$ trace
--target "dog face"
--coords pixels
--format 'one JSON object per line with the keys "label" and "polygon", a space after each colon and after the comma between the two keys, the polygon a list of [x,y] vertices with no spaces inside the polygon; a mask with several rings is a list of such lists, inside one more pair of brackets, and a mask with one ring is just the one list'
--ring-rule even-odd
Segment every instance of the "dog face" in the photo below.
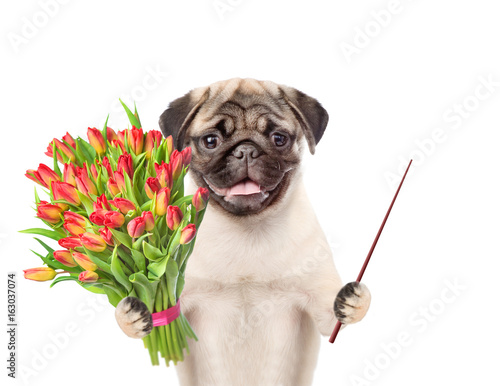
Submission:
{"label": "dog face", "polygon": [[316,100],[295,89],[269,82],[250,79],[232,79],[194,90],[172,102],[160,118],[159,123],[164,136],[172,135],[177,150],[190,145],[192,149],[192,159],[190,171],[196,183],[209,189],[214,206],[236,216],[252,215],[261,213],[282,202],[300,164],[302,145],[305,137],[312,154],[328,123],[328,113]]}

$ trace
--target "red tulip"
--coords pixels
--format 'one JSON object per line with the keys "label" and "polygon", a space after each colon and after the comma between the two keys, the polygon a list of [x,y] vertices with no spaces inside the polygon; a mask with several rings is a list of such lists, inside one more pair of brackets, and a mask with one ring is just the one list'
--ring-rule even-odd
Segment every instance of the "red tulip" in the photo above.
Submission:
{"label": "red tulip", "polygon": [[119,140],[112,140],[111,143],[115,148],[120,148],[123,154],[124,151],[125,153],[125,148],[123,142]]}
{"label": "red tulip", "polygon": [[173,149],[173,138],[171,135],[165,138],[166,144],[168,158],[172,153]]}
{"label": "red tulip", "polygon": [[125,192],[126,188],[125,180],[124,177],[124,173],[120,171],[116,171],[115,170],[114,175],[116,182],[116,184],[120,192]]}
{"label": "red tulip", "polygon": [[105,250],[107,246],[106,242],[103,238],[99,236],[89,232],[84,232],[80,237],[81,242],[84,247],[93,252],[101,252]]}
{"label": "red tulip", "polygon": [[[99,174],[95,165],[96,164],[92,164],[90,168],[90,170],[91,174],[95,181],[96,180],[97,180]],[[97,161],[97,164],[99,164],[99,161]]]}
{"label": "red tulip", "polygon": [[54,171],[44,164],[40,164],[37,170],[27,170],[25,175],[30,179],[43,186],[46,188],[50,189],[52,181],[60,181],[59,177]]}
{"label": "red tulip", "polygon": [[52,224],[56,224],[61,221],[61,215],[63,211],[58,205],[50,204],[45,201],[41,201],[37,206],[37,217],[42,219]]}
{"label": "red tulip", "polygon": [[144,220],[145,225],[145,229],[146,231],[150,231],[154,229],[154,218],[151,211],[144,211],[141,216]]}
{"label": "red tulip", "polygon": [[113,200],[108,201],[115,207],[120,210],[121,213],[126,215],[129,211],[134,211],[136,208],[133,202],[127,199],[121,198],[116,198]]}
{"label": "red tulip", "polygon": [[94,271],[97,269],[97,265],[91,261],[91,259],[86,255],[82,253],[76,252],[72,252],[72,256],[75,262],[81,267],[86,270],[90,271]]}
{"label": "red tulip", "polygon": [[98,129],[94,128],[88,128],[87,134],[89,141],[90,145],[95,149],[98,155],[101,155],[105,153],[106,149],[106,142],[105,144],[104,138],[102,134]]}
{"label": "red tulip", "polygon": [[104,192],[102,195],[97,197],[96,200],[97,201],[93,203],[94,210],[102,209],[111,210],[111,208]]}
{"label": "red tulip", "polygon": [[114,239],[113,239],[111,231],[108,228],[104,227],[102,228],[100,228],[99,231],[100,236],[104,239],[107,244],[111,246],[114,246]]}
{"label": "red tulip", "polygon": [[117,171],[122,172],[126,172],[132,180],[134,171],[133,165],[133,161],[131,155],[127,153],[124,154],[119,156],[117,164]]}
{"label": "red tulip", "polygon": [[124,130],[118,131],[117,136],[118,137],[117,141],[123,145],[125,144],[125,134],[127,134],[127,138],[129,134],[128,131],[130,130],[126,129]]}
{"label": "red tulip", "polygon": [[196,209],[196,211],[200,211],[204,209],[208,200],[210,194],[208,189],[200,187],[201,188],[198,188],[193,197],[192,202],[193,205]]}
{"label": "red tulip", "polygon": [[65,182],[53,181],[51,186],[53,195],[55,200],[64,200],[75,206],[79,206],[81,203],[80,199],[76,190],[73,186]]}
{"label": "red tulip", "polygon": [[108,127],[106,129],[107,141],[111,143],[113,141],[118,139],[118,137],[116,133],[112,128]]}
{"label": "red tulip", "polygon": [[108,176],[109,177],[113,176],[113,172],[108,158],[105,156],[102,161],[102,166],[106,169]]}
{"label": "red tulip", "polygon": [[155,130],[151,130],[147,132],[145,141],[145,145],[144,149],[146,153],[146,157],[149,159],[151,156],[152,151],[156,145],[157,148],[160,144],[162,139],[162,133],[159,131]]}
{"label": "red tulip", "polygon": [[114,196],[115,196],[120,193],[120,190],[117,183],[116,182],[113,178],[109,178],[107,182],[107,187],[110,193]]}
{"label": "red tulip", "polygon": [[166,214],[168,205],[170,198],[170,189],[168,188],[161,188],[158,192],[156,197],[156,201],[155,212],[158,216],[162,216]]}
{"label": "red tulip", "polygon": [[88,174],[87,167],[86,163],[84,163],[82,168],[78,167],[76,168],[77,174],[75,178],[76,182],[77,188],[80,192],[87,196],[90,194],[96,195],[98,194],[97,189],[94,183],[91,179]]}
{"label": "red tulip", "polygon": [[189,224],[184,228],[182,229],[180,238],[179,243],[182,245],[187,244],[194,239],[194,238],[196,234],[196,228],[194,224]]}
{"label": "red tulip", "polygon": [[[73,148],[72,147],[65,144],[59,140],[55,138],[54,139],[49,145],[47,148],[47,152],[45,154],[50,157],[53,158],[53,143],[55,142],[57,150],[58,150],[64,154],[70,161],[70,162],[74,162],[76,159]],[[57,158],[60,163],[64,162],[64,161],[59,153],[57,153]]]}
{"label": "red tulip", "polygon": [[104,221],[105,217],[104,217],[107,211],[104,209],[98,209],[96,210],[90,214],[89,218],[91,222],[99,226],[100,226],[104,225]]}
{"label": "red tulip", "polygon": [[162,160],[162,164],[160,165],[156,163],[155,166],[155,170],[157,175],[156,179],[157,178],[160,183],[161,187],[167,187],[171,190],[173,183],[172,173],[172,169],[170,164],[165,164]]}
{"label": "red tulip", "polygon": [[72,186],[76,187],[76,182],[75,178],[77,172],[74,164],[70,163],[65,163],[67,164],[64,164],[63,178],[64,182],[65,182],[72,185]]}
{"label": "red tulip", "polygon": [[72,220],[66,220],[63,225],[66,230],[73,236],[78,236],[85,232],[85,228],[81,226],[76,222]]}
{"label": "red tulip", "polygon": [[168,228],[172,230],[176,230],[179,226],[183,218],[183,213],[178,206],[168,206],[167,213],[166,221]]}
{"label": "red tulip", "polygon": [[135,238],[140,236],[144,233],[145,227],[145,222],[143,218],[141,217],[136,217],[129,222],[127,226],[127,230],[130,237]]}
{"label": "red tulip", "polygon": [[67,237],[59,240],[58,243],[61,247],[69,249],[80,247],[83,246],[79,237]]}
{"label": "red tulip", "polygon": [[114,228],[112,229],[118,228],[123,225],[125,221],[125,217],[119,212],[113,211],[109,211],[105,213],[104,218],[104,225],[109,228]]}
{"label": "red tulip", "polygon": [[142,128],[137,129],[134,125],[131,130],[128,131],[127,135],[128,143],[130,148],[136,155],[141,153],[143,149],[144,141],[144,136]]}
{"label": "red tulip", "polygon": [[87,283],[91,283],[96,282],[99,278],[98,274],[92,271],[87,271],[84,271],[79,274],[78,279],[80,282]]}
{"label": "red tulip", "polygon": [[86,226],[86,218],[83,216],[74,212],[69,211],[65,211],[64,214],[64,220],[67,221],[69,220],[74,222],[78,224],[79,226],[84,227]]}
{"label": "red tulip", "polygon": [[145,189],[147,196],[151,199],[153,199],[155,193],[157,193],[161,188],[161,186],[157,178],[152,177],[148,177],[145,184]]}
{"label": "red tulip", "polygon": [[182,171],[183,167],[183,159],[182,154],[175,149],[172,153],[171,155],[169,164],[171,165],[172,174],[172,178],[175,180],[179,177]]}
{"label": "red tulip", "polygon": [[38,268],[33,268],[25,270],[24,271],[24,277],[31,280],[38,281],[46,281],[51,280],[57,275],[56,271],[49,267],[42,267]]}
{"label": "red tulip", "polygon": [[66,250],[58,250],[53,252],[54,259],[66,266],[71,267],[76,267],[77,265],[72,256],[70,251]]}
{"label": "red tulip", "polygon": [[75,149],[76,149],[76,143],[72,136],[67,132],[66,135],[65,135],[61,138],[69,144],[69,145]]}
{"label": "red tulip", "polygon": [[181,152],[183,163],[183,167],[187,167],[190,164],[192,156],[192,151],[191,147],[185,147]]}

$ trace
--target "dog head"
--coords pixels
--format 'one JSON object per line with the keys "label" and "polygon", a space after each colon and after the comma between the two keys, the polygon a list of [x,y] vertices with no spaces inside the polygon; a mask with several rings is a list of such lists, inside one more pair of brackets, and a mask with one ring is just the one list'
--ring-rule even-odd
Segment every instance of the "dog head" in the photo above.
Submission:
{"label": "dog head", "polygon": [[325,131],[328,120],[328,113],[316,100],[295,89],[270,82],[250,79],[231,79],[193,90],[182,97],[173,101],[161,116],[159,123],[164,136],[173,135],[175,147],[179,150],[186,146],[192,146],[191,174],[197,184],[210,190],[212,203],[229,213],[240,216],[260,213],[282,202],[299,166],[304,137],[312,154]]}

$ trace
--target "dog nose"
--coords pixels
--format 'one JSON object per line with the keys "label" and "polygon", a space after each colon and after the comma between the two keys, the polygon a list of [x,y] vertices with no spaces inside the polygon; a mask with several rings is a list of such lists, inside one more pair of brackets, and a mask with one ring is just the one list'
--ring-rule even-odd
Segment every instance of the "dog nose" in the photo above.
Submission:
{"label": "dog nose", "polygon": [[233,152],[233,154],[236,158],[241,159],[246,158],[250,160],[250,159],[254,159],[259,157],[260,156],[260,152],[254,145],[247,143],[238,146]]}

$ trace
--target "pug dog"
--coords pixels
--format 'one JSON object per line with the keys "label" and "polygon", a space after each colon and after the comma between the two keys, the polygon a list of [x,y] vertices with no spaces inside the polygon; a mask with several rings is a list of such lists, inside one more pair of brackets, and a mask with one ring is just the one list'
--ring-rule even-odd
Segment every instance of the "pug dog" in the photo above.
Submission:
{"label": "pug dog", "polygon": [[[195,89],[172,102],[160,118],[160,128],[165,136],[172,135],[177,149],[192,147],[192,160],[189,173],[194,184],[191,193],[199,186],[208,188],[210,192],[209,205],[197,236],[195,248],[186,268],[185,287],[180,300],[182,310],[200,340],[189,342],[190,354],[176,367],[181,386],[294,386],[311,385],[320,345],[320,335],[329,336],[338,320],[345,324],[359,322],[368,311],[371,296],[365,285],[355,282],[342,286],[328,243],[307,197],[300,167],[305,146],[313,153],[327,126],[328,114],[318,101],[295,89],[268,81],[237,78]],[[117,322],[130,337],[141,338],[152,330],[151,315],[141,300],[126,297],[116,308]]]}

